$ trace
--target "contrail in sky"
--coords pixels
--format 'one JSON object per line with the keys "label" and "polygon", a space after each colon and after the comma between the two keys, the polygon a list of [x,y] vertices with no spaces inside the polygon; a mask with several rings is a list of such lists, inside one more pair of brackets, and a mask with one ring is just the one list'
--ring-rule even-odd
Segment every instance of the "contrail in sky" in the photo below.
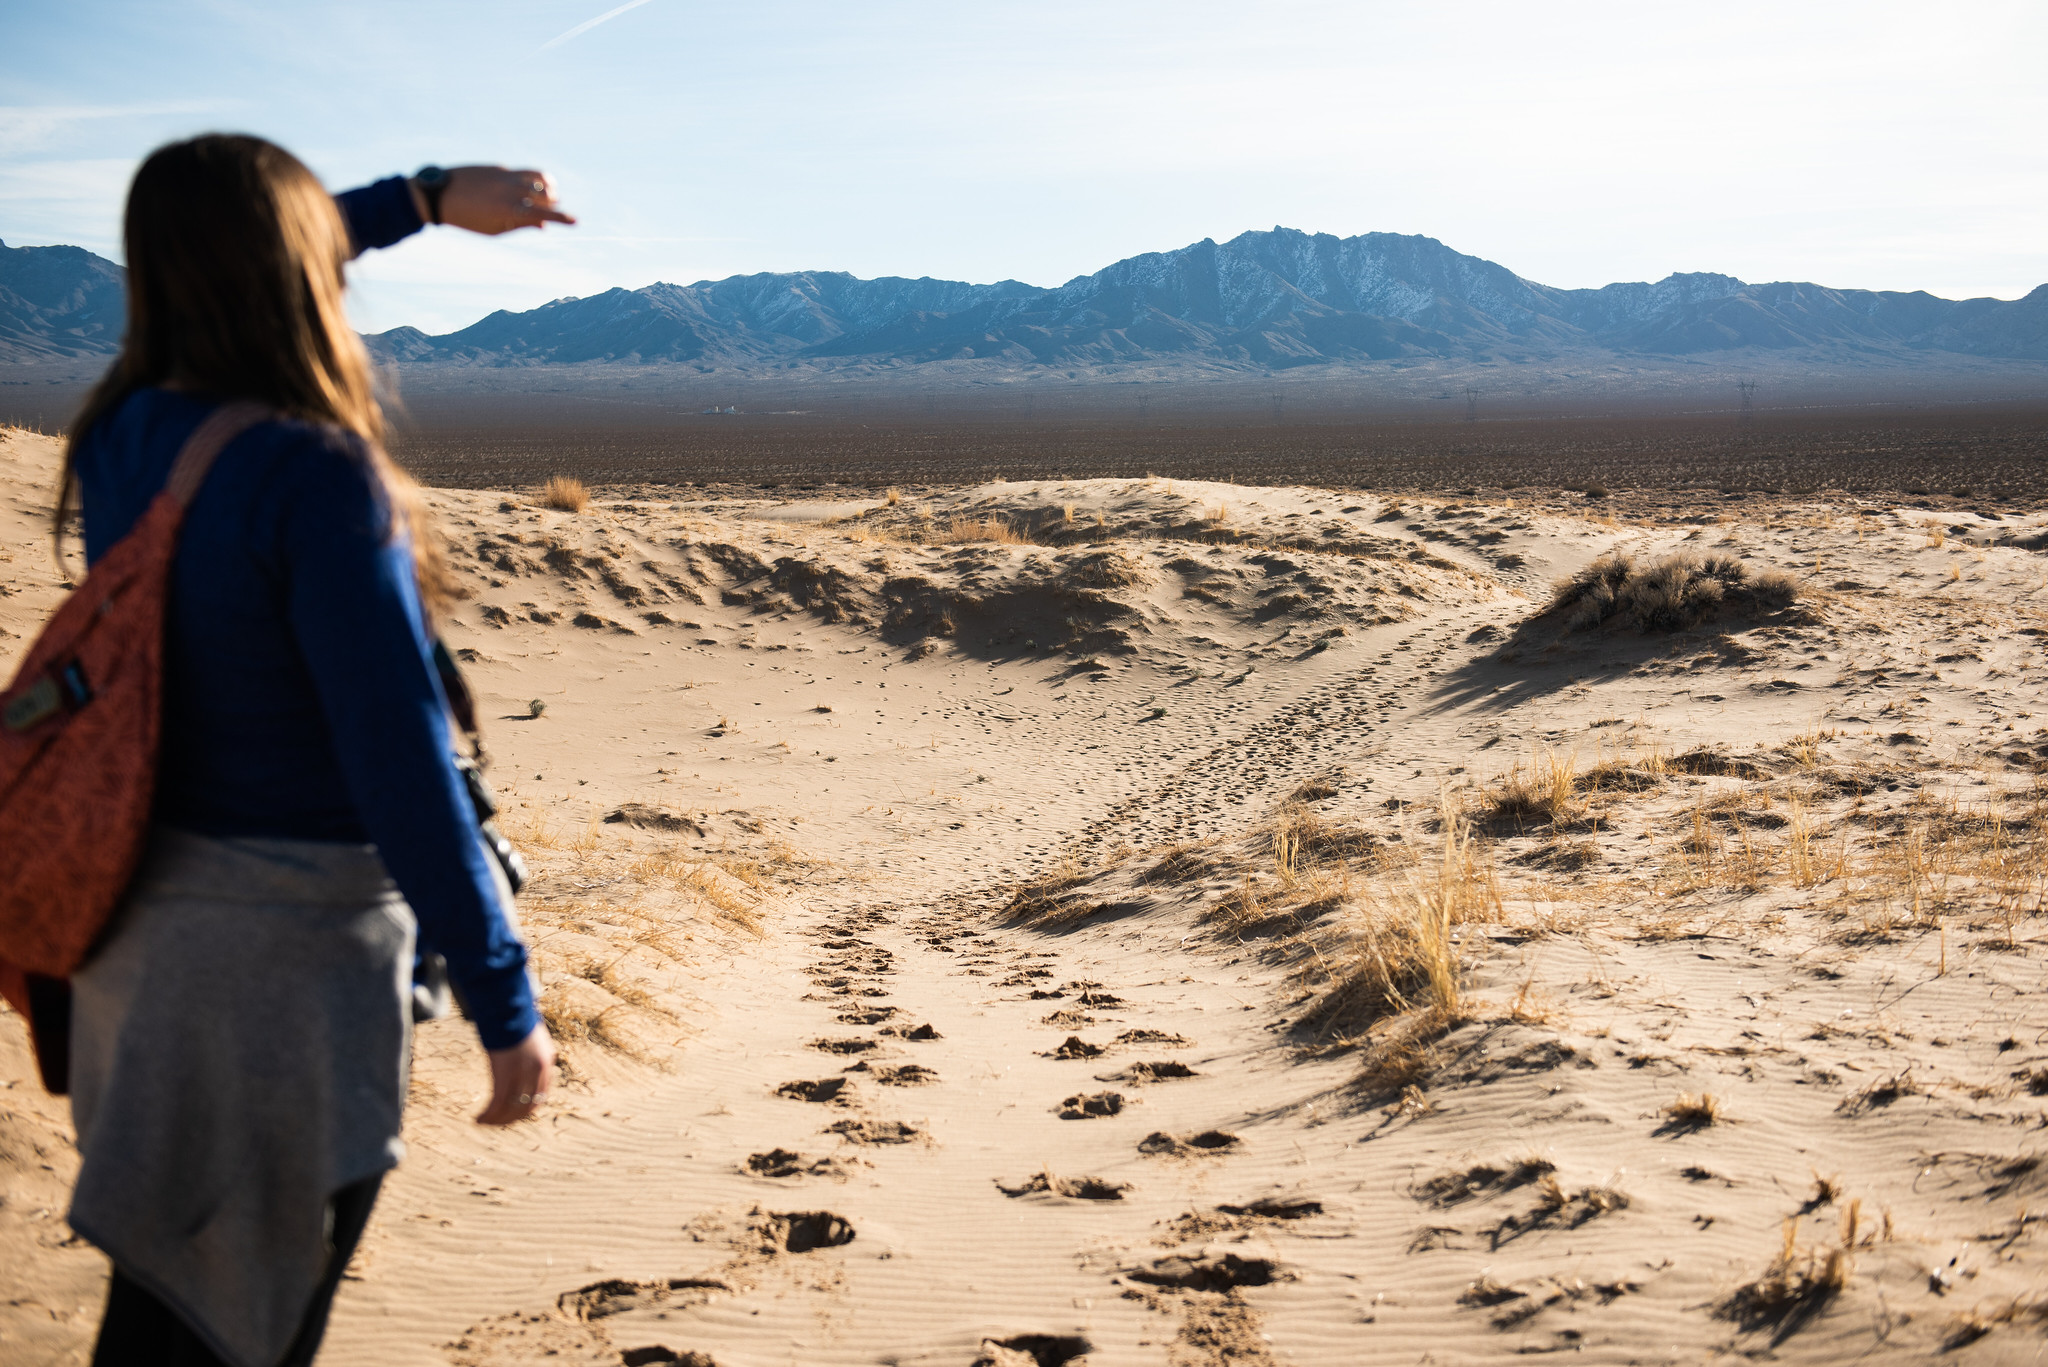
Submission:
{"label": "contrail in sky", "polygon": [[575,26],[542,45],[539,51],[545,51],[567,42],[600,25],[626,12],[645,4],[649,0],[627,0],[627,2],[596,17]]}

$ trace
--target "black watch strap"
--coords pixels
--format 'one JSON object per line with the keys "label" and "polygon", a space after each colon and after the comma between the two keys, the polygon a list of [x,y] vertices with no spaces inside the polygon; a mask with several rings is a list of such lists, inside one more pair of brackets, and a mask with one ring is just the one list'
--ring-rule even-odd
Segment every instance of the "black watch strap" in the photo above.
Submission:
{"label": "black watch strap", "polygon": [[443,168],[435,165],[428,165],[417,172],[414,178],[422,193],[427,205],[430,222],[436,225],[443,224],[441,208],[442,196],[449,183],[449,172]]}

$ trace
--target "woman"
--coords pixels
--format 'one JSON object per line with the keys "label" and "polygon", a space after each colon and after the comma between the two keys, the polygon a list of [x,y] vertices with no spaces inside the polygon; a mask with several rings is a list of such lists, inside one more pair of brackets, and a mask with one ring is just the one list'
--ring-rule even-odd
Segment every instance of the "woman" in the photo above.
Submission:
{"label": "woman", "polygon": [[479,1122],[510,1125],[545,1102],[554,1070],[501,873],[479,840],[477,816],[455,767],[446,700],[432,659],[433,617],[445,599],[444,570],[418,492],[385,455],[366,356],[342,309],[344,264],[362,247],[390,245],[431,218],[491,232],[567,219],[539,174],[475,166],[382,182],[334,201],[291,154],[258,138],[210,135],[159,149],[137,171],[125,213],[129,316],[122,351],[73,424],[58,512],[78,490],[90,561],[118,542],[159,491],[184,441],[224,400],[256,400],[276,413],[226,444],[189,508],[172,569],[166,630],[163,738],[151,850],[106,940],[73,979],[72,1096],[82,1162],[70,1219],[115,1265],[95,1365],[302,1367],[317,1351],[332,1297],[386,1171],[396,1162],[410,1044],[411,966],[417,948],[442,954],[488,1052],[493,1095]]}

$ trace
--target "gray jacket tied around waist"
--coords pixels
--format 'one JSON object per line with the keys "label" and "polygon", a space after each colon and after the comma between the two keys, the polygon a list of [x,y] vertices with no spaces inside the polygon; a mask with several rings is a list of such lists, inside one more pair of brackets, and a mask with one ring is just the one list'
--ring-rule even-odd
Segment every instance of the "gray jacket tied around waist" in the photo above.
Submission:
{"label": "gray jacket tied around waist", "polygon": [[106,941],[74,979],[72,1105],[83,1160],[69,1217],[74,1228],[179,1313],[236,1367],[273,1367],[289,1347],[328,1257],[328,1198],[340,1188],[393,1166],[403,1153],[399,1132],[408,1072],[414,919],[372,846],[269,839],[219,839],[160,829]]}

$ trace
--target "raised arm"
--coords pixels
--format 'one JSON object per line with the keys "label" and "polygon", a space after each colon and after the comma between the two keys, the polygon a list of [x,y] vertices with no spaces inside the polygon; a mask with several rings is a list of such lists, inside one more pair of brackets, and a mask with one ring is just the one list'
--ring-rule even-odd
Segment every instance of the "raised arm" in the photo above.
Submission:
{"label": "raised arm", "polygon": [[413,177],[392,177],[336,196],[358,255],[365,250],[388,247],[418,231],[428,223],[444,223],[491,236],[526,227],[539,228],[548,223],[573,224],[576,220],[559,209],[550,179],[542,171],[477,165],[452,168],[427,167]]}

